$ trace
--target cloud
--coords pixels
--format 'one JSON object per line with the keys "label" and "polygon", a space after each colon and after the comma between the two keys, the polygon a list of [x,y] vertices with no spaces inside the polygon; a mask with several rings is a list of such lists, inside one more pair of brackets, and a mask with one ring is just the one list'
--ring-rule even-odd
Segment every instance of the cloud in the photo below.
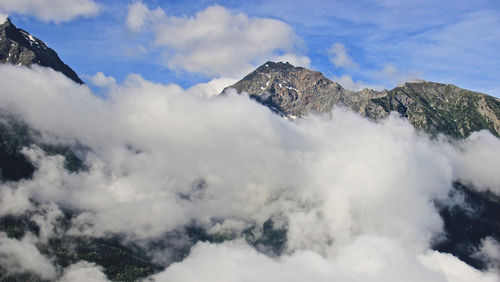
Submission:
{"label": "cloud", "polygon": [[286,54],[282,55],[273,57],[269,60],[279,62],[287,62],[293,65],[294,66],[299,67],[310,68],[311,61],[307,56],[303,56],[295,54]]}
{"label": "cloud", "polygon": [[102,271],[102,268],[97,266],[93,263],[90,263],[83,261],[76,263],[71,265],[65,269],[62,277],[57,281],[62,282],[105,282],[109,281],[106,276]]}
{"label": "cloud", "polygon": [[333,43],[327,51],[330,57],[330,61],[334,64],[335,67],[340,68],[355,68],[358,66],[357,65],[353,60],[349,54],[348,54],[344,44],[336,42],[337,43]]}
{"label": "cloud", "polygon": [[430,251],[425,255],[420,257],[420,261],[429,268],[442,273],[447,279],[443,281],[455,281],[459,282],[476,281],[484,281],[493,282],[498,280],[498,274],[494,272],[482,272],[469,266],[465,263],[459,260],[451,254],[442,253],[435,251]]}
{"label": "cloud", "polygon": [[418,76],[422,74],[415,72],[404,72],[400,70],[393,64],[389,63],[380,69],[373,72],[373,76],[383,83],[387,85],[392,85],[401,84],[406,82],[419,81]]}
{"label": "cloud", "polygon": [[[40,133],[46,142],[71,145],[82,144],[88,148],[84,157],[87,169],[74,174],[63,169],[64,159],[60,156],[48,156],[38,147],[24,148],[23,153],[38,167],[32,179],[14,183],[1,183],[0,190],[27,209],[26,201],[32,199],[45,204],[45,212],[37,221],[43,238],[58,230],[51,227],[62,208],[75,211],[68,234],[96,236],[119,234],[139,244],[170,238],[165,234],[182,233],[186,225],[196,225],[210,233],[233,234],[238,238],[243,231],[253,226],[256,238],[262,235],[262,224],[271,218],[277,226],[286,227],[286,242],[282,256],[272,259],[238,240],[220,245],[198,244],[186,260],[170,267],[151,279],[180,281],[202,277],[204,281],[219,280],[261,281],[313,277],[315,281],[330,281],[332,277],[345,277],[345,281],[398,281],[410,279],[417,281],[444,281],[448,277],[460,277],[489,281],[491,273],[475,271],[455,257],[429,253],[432,240],[443,233],[443,222],[432,201],[446,199],[454,181],[464,179],[480,188],[498,184],[500,179],[491,169],[498,166],[494,157],[500,149],[499,139],[482,130],[464,141],[435,140],[417,131],[405,120],[394,114],[378,123],[340,108],[324,116],[311,115],[293,122],[285,120],[243,94],[212,97],[202,90],[203,95],[193,95],[194,89],[185,90],[174,84],[166,85],[150,82],[138,75],[130,75],[123,83],[107,89],[106,99],[95,96],[87,86],[76,84],[58,72],[35,66],[30,68],[2,65],[0,69],[0,110],[14,112]],[[165,266],[172,262],[172,250],[157,248],[152,255]],[[179,236],[174,243],[190,246],[190,238]],[[83,266],[83,270],[100,276],[95,268]],[[2,212],[22,212],[22,208],[11,208]],[[472,157],[479,147],[484,151]],[[479,162],[488,152],[491,157]]]}
{"label": "cloud", "polygon": [[109,87],[115,84],[116,83],[116,79],[114,77],[110,76],[105,76],[103,72],[97,72],[94,76],[90,76],[88,77],[91,83],[96,86],[101,87]]}
{"label": "cloud", "polygon": [[[456,84],[464,88],[479,91],[500,97],[500,86],[497,79],[500,75],[499,69],[500,59],[496,54],[500,47],[500,10],[497,0],[480,0],[473,2],[463,1],[458,4],[445,1],[389,1],[372,0],[368,1],[314,1],[314,4],[296,1],[291,5],[286,1],[264,1],[244,7],[259,14],[281,19],[293,26],[309,45],[310,49],[309,54],[316,66],[322,65],[324,71],[328,66],[317,59],[324,56],[323,48],[327,48],[329,42],[342,42],[348,47],[356,47],[356,53],[349,54],[361,60],[357,61],[361,70],[371,70],[391,63],[403,73],[417,73],[419,78],[426,80]],[[392,88],[397,84],[388,84],[366,74],[352,74],[355,80],[371,78],[370,82]],[[310,47],[321,45],[320,50]]]}
{"label": "cloud", "polygon": [[289,25],[281,21],[267,18],[253,18],[241,13],[233,13],[225,8],[217,5],[208,7],[191,17],[181,17],[169,16],[159,7],[154,10],[148,9],[144,3],[139,1],[129,5],[126,24],[129,29],[135,32],[150,29],[154,32],[154,44],[162,50],[163,56],[163,63],[172,70],[192,72],[208,76],[222,76],[237,77],[251,71],[255,66],[273,57],[278,58],[283,55],[288,60],[308,65],[309,59],[300,54],[301,40]]}
{"label": "cloud", "polygon": [[80,16],[89,17],[97,14],[99,10],[98,4],[97,4],[92,0],[43,0],[39,1],[21,0],[4,0],[0,2],[0,11],[7,13],[14,13],[33,16],[43,21],[51,21],[56,23],[69,21]]}
{"label": "cloud", "polygon": [[7,14],[0,13],[0,24],[5,22],[7,20],[8,16]]}
{"label": "cloud", "polygon": [[39,276],[43,279],[50,280],[56,278],[56,271],[49,260],[49,259],[42,255],[40,253],[34,244],[27,238],[20,241],[8,238],[4,232],[0,232],[0,264],[3,270],[10,274],[17,274],[27,272],[31,272]]}
{"label": "cloud", "polygon": [[159,7],[154,10],[150,10],[143,2],[140,1],[133,3],[128,6],[128,11],[126,21],[126,26],[131,30],[135,32],[139,32],[143,30],[144,26],[148,23],[153,22],[160,20],[166,16],[164,11]]}
{"label": "cloud", "polygon": [[[335,76],[331,79],[341,84],[345,88],[357,91],[367,88],[382,91],[385,87],[389,89],[395,86],[395,85],[416,80],[418,75],[416,72],[404,72],[398,69],[394,64],[390,63],[384,65],[381,69],[367,70],[358,70],[358,65],[347,52],[344,44],[336,42],[331,45],[331,46],[327,51],[330,57],[330,60],[336,68],[343,68],[349,73],[343,74],[339,77]],[[360,75],[371,78],[372,81],[376,81],[376,84],[366,83],[361,80],[354,81],[352,77],[354,75],[358,76]]]}
{"label": "cloud", "polygon": [[379,91],[384,89],[384,87],[379,85],[374,85],[368,84],[360,80],[353,81],[352,77],[349,75],[343,74],[345,75],[343,75],[339,77],[334,76],[332,79],[333,81],[337,82],[343,87],[350,90],[359,91],[366,88],[368,89],[372,89],[377,90]]}
{"label": "cloud", "polygon": [[285,281],[289,282],[300,281],[389,281],[431,281],[436,282],[459,281],[473,281],[494,282],[497,277],[492,273],[481,273],[450,255],[433,252],[419,256],[414,256],[402,247],[390,241],[379,238],[360,238],[359,240],[342,248],[336,258],[328,259],[316,253],[308,251],[299,251],[291,255],[274,259],[264,255],[242,242],[234,242],[217,245],[205,243],[198,243],[192,250],[189,256],[181,262],[172,265],[164,271],[149,278],[148,281],[162,282],[177,281],[222,281]]}
{"label": "cloud", "polygon": [[498,273],[500,269],[500,244],[498,241],[491,237],[487,237],[482,240],[481,245],[479,249],[476,254],[476,258],[477,257],[481,259],[485,259],[488,262],[488,266],[494,270],[496,269]]}
{"label": "cloud", "polygon": [[189,88],[187,92],[192,95],[196,95],[200,97],[207,97],[219,95],[225,87],[232,85],[238,81],[238,79],[226,78],[217,78],[205,83],[199,83]]}
{"label": "cloud", "polygon": [[494,168],[500,166],[500,160],[493,156],[500,154],[500,139],[493,136],[486,130],[481,131],[472,133],[466,140],[458,144],[458,151],[454,148],[448,148],[450,151],[450,155],[454,160],[453,162],[455,167],[456,177],[465,183],[473,185],[477,189],[481,191],[488,190],[500,196],[500,177]]}
{"label": "cloud", "polygon": [[339,77],[334,75],[331,79],[336,82],[340,84],[345,88],[350,90],[359,91],[365,89],[365,88],[380,91],[384,89],[389,89],[394,87],[394,86],[403,84],[406,82],[422,81],[417,78],[419,74],[415,72],[411,73],[405,73],[401,71],[392,64],[388,64],[381,68],[369,71],[361,72],[372,78],[371,81],[377,81],[377,84],[367,83],[361,80],[354,80],[351,74],[343,74]]}
{"label": "cloud", "polygon": [[39,242],[44,243],[48,242],[49,238],[54,237],[59,230],[56,230],[58,226],[57,224],[59,219],[63,218],[63,213],[56,204],[51,202],[49,203],[43,203],[38,206],[36,214],[35,212],[31,217],[31,220],[37,224],[39,230],[38,233],[38,238]]}
{"label": "cloud", "polygon": [[14,184],[14,187],[2,187],[0,190],[0,216],[4,216],[10,214],[14,215],[18,215],[23,213],[27,210],[31,208],[31,204],[29,200],[29,191],[23,190],[22,188],[18,189]]}

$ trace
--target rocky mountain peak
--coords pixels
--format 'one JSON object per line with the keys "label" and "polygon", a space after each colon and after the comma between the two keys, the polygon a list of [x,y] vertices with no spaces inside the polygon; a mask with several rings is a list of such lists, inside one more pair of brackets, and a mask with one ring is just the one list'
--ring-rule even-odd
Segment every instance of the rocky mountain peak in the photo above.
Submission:
{"label": "rocky mountain peak", "polygon": [[62,73],[77,83],[83,84],[83,82],[73,70],[60,59],[56,52],[47,46],[44,42],[22,29],[17,28],[11,21],[9,18],[4,23],[0,24],[0,63],[11,63],[19,66],[24,65],[28,66],[33,64],[37,64],[43,66],[51,68]]}
{"label": "rocky mountain peak", "polygon": [[252,98],[266,105],[274,111],[288,118],[296,118],[301,116],[310,111],[322,112],[333,106],[333,101],[330,96],[325,96],[325,93],[332,93],[337,96],[342,95],[346,90],[336,83],[331,81],[325,77],[319,72],[313,71],[300,67],[296,67],[288,63],[278,62],[267,62],[235,84],[225,89],[223,93],[228,89],[233,88],[240,92],[246,92]]}
{"label": "rocky mountain peak", "polygon": [[339,84],[328,79],[320,73],[286,63],[280,62],[267,62],[233,85],[226,88],[223,93],[232,87],[239,93],[245,92],[252,98],[268,107],[275,112],[285,117],[294,119],[310,113],[322,114],[330,111],[336,106],[347,108],[373,120],[378,120],[387,116],[394,111],[406,118],[417,128],[432,134],[442,133],[459,138],[467,137],[471,132],[483,129],[487,129],[495,135],[500,137],[500,100],[484,94],[462,89],[454,85],[431,82],[421,80],[402,84],[391,90],[376,91],[371,89],[364,89],[360,91],[353,91],[342,88]]}

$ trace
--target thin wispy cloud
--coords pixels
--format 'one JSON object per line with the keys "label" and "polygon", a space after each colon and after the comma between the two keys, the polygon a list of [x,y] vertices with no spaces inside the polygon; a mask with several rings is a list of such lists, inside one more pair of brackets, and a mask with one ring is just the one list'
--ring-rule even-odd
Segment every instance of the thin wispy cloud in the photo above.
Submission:
{"label": "thin wispy cloud", "polygon": [[340,68],[356,68],[358,64],[356,64],[348,53],[344,44],[336,42],[332,44],[330,48],[327,51],[330,56],[330,60],[334,65],[335,67]]}

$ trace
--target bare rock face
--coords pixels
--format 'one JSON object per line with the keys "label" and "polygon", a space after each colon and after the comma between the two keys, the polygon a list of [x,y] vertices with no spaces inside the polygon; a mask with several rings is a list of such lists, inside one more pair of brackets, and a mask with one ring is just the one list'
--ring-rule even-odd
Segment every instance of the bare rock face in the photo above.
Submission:
{"label": "bare rock face", "polygon": [[355,92],[342,88],[339,84],[328,79],[319,72],[312,71],[301,67],[295,67],[287,63],[278,62],[280,63],[267,62],[235,84],[225,89],[226,90],[232,88],[239,92],[246,92],[254,99],[266,105],[276,112],[288,118],[295,118],[300,117],[310,112],[320,113],[329,112],[335,105],[352,108],[359,112],[368,113],[365,115],[376,117],[388,115],[380,105],[371,105],[366,97],[370,96],[377,97],[384,94],[371,90],[367,90]]}
{"label": "bare rock face", "polygon": [[21,66],[22,65],[28,65],[37,64],[45,67],[49,67],[64,74],[69,78],[78,83],[83,85],[83,82],[73,70],[60,59],[55,51],[50,48],[42,41],[23,30],[17,28],[8,18],[4,23],[0,24],[0,63],[9,63]]}
{"label": "bare rock face", "polygon": [[250,97],[267,106],[275,112],[285,117],[294,119],[310,113],[325,113],[331,111],[334,106],[345,107],[373,120],[378,120],[387,116],[394,110],[408,119],[415,127],[431,134],[441,133],[458,138],[465,138],[472,132],[483,129],[487,129],[495,135],[500,137],[500,100],[484,94],[465,90],[453,85],[422,81],[413,83],[406,83],[391,90],[378,91],[366,89],[357,92],[344,89],[339,84],[328,79],[319,72],[312,71],[301,67],[295,67],[287,63],[281,63],[267,62],[235,84],[224,89],[223,93],[233,87],[238,93],[246,92]]}

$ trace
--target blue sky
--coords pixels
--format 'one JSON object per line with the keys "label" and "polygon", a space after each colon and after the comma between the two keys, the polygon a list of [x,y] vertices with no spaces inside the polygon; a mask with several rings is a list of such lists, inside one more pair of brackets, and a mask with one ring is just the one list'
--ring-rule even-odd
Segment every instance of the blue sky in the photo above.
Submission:
{"label": "blue sky", "polygon": [[[448,83],[500,97],[500,29],[500,1],[313,1],[102,1],[96,0],[64,1],[65,5],[52,5],[35,11],[22,6],[24,1],[6,0],[0,7],[0,13],[7,14],[18,27],[25,29],[44,41],[90,85],[96,73],[101,72],[116,79],[120,83],[131,73],[141,74],[146,79],[165,84],[174,83],[186,88],[202,82],[208,82],[215,78],[239,78],[267,60],[285,59],[321,72],[331,79],[338,81],[346,88],[359,89],[364,87],[391,88],[404,81],[419,79]],[[68,7],[72,2],[86,2],[88,6]]]}

